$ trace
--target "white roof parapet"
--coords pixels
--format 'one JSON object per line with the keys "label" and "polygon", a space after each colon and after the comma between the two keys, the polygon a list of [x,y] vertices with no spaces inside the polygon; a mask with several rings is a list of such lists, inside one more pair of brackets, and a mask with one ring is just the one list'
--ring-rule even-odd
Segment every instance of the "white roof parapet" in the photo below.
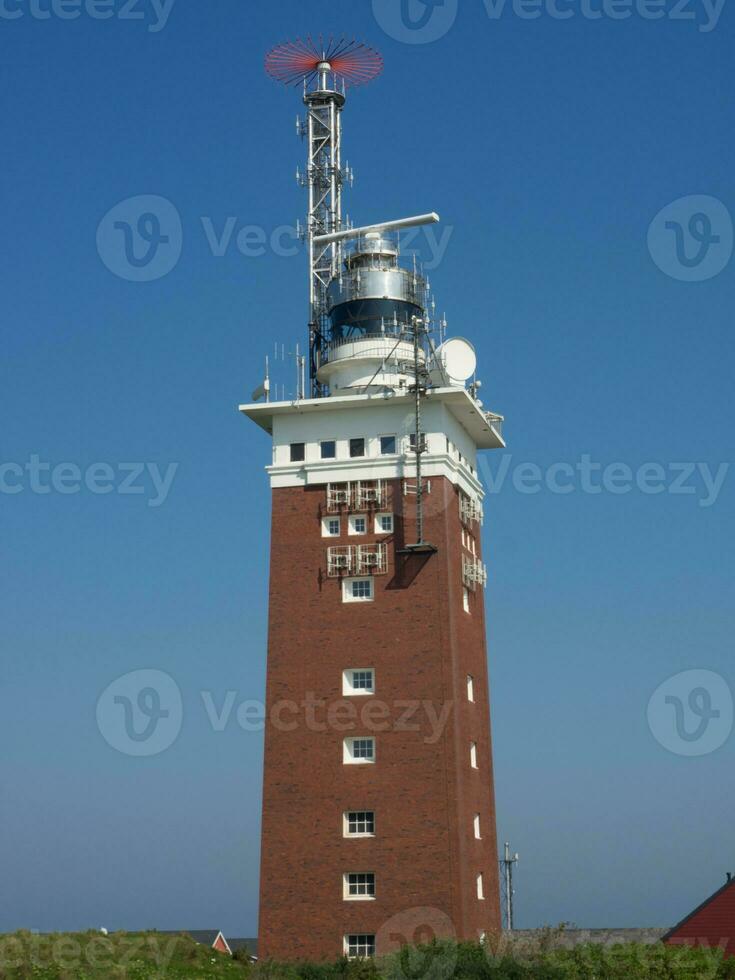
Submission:
{"label": "white roof parapet", "polygon": [[[385,404],[413,406],[414,396],[410,394],[374,394],[339,396],[294,401],[244,404],[239,406],[239,411],[252,420],[267,432],[273,434],[273,416],[295,414],[311,414],[321,412],[333,412],[338,409],[359,409]],[[506,448],[500,431],[492,423],[502,421],[502,416],[495,416],[484,411],[466,389],[454,387],[430,388],[424,401],[430,402],[435,400],[445,404],[455,418],[473,440],[478,449]]]}

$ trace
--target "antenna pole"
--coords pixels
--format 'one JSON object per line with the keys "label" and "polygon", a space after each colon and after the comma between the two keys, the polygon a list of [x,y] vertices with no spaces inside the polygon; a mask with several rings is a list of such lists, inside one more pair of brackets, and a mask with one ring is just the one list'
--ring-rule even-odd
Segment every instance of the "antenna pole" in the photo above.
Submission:
{"label": "antenna pole", "polygon": [[267,73],[287,86],[303,83],[303,101],[306,107],[306,119],[297,121],[297,134],[307,137],[308,145],[306,174],[297,173],[297,181],[308,190],[308,218],[304,236],[308,247],[310,284],[309,289],[309,375],[312,398],[328,393],[316,376],[324,357],[329,325],[327,313],[327,285],[340,271],[343,247],[341,241],[323,239],[342,230],[342,190],[345,180],[353,181],[351,168],[342,165],[341,132],[341,114],[345,101],[346,86],[366,84],[382,72],[383,60],[376,50],[355,40],[342,37],[314,42],[311,38],[280,44],[267,53],[265,66]]}
{"label": "antenna pole", "polygon": [[513,932],[514,924],[514,904],[513,875],[514,865],[518,863],[520,856],[516,853],[511,856],[510,843],[506,842],[504,848],[504,857],[500,860],[503,881],[504,901],[504,914],[506,929]]}
{"label": "antenna pole", "polygon": [[304,101],[307,108],[306,132],[308,143],[308,161],[304,181],[308,188],[307,234],[310,274],[310,307],[309,330],[311,395],[318,398],[323,392],[316,376],[323,355],[328,326],[326,290],[329,282],[338,272],[341,255],[341,246],[333,242],[321,243],[320,237],[341,231],[342,211],[342,191],[344,176],[341,164],[341,112],[346,98],[330,82],[331,65],[325,61],[320,64],[314,88],[305,88]]}
{"label": "antenna pole", "polygon": [[414,318],[414,353],[415,397],[415,443],[417,488],[416,492],[417,508],[416,514],[417,528],[417,544],[422,545],[424,541],[423,491],[422,484],[422,466],[421,462],[422,450],[420,438],[421,434],[421,401],[422,389],[419,374],[420,369],[419,360],[419,323],[418,318]]}

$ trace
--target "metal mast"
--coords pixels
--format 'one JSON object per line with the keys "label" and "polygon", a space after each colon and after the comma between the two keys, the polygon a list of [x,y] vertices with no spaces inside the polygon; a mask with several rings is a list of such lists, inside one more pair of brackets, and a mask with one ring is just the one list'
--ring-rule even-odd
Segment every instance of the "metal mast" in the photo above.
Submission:
{"label": "metal mast", "polygon": [[514,904],[513,875],[514,865],[518,863],[520,856],[516,853],[511,856],[510,843],[506,842],[504,848],[504,857],[500,860],[501,870],[501,879],[503,887],[503,910],[506,930],[512,931],[514,927]]}
{"label": "metal mast", "polygon": [[296,174],[300,184],[308,188],[307,238],[309,261],[309,324],[310,376],[313,398],[322,394],[316,376],[328,327],[326,292],[328,283],[339,271],[341,249],[338,243],[322,245],[315,242],[315,237],[340,231],[342,218],[342,187],[347,174],[343,172],[341,164],[341,111],[345,101],[344,94],[336,91],[331,64],[326,60],[319,63],[316,87],[310,91],[304,81],[304,102],[307,108],[306,123],[300,122],[300,132],[307,137],[307,170],[305,174]]}
{"label": "metal mast", "polygon": [[352,181],[351,171],[342,165],[341,136],[341,112],[346,100],[346,86],[366,83],[380,73],[384,62],[376,50],[356,41],[343,38],[315,41],[308,39],[280,44],[266,55],[266,70],[271,76],[288,85],[302,84],[306,118],[297,120],[297,132],[307,140],[307,166],[305,174],[297,171],[297,181],[308,190],[308,214],[305,234],[309,258],[309,373],[312,398],[325,394],[316,376],[326,341],[328,325],[327,306],[327,285],[340,271],[342,242],[324,242],[317,240],[342,230],[342,189],[346,180]]}

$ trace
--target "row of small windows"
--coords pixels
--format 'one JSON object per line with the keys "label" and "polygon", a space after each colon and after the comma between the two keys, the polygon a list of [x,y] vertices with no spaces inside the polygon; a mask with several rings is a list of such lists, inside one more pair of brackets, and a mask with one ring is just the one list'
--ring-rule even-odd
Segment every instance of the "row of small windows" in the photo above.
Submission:
{"label": "row of small windows", "polygon": [[[349,438],[347,443],[349,458],[361,458],[367,455],[366,451],[367,441],[365,437]],[[397,435],[384,435],[379,437],[380,455],[385,456],[397,454]],[[323,460],[337,459],[337,440],[323,440],[318,443],[319,449],[319,457]],[[306,454],[306,444],[301,442],[290,443],[290,462],[304,462]],[[415,447],[415,435],[413,441],[411,445]]]}
{"label": "row of small windows", "polygon": [[[379,455],[384,456],[398,455],[399,445],[398,437],[394,434],[377,436],[377,449],[379,444]],[[367,449],[368,441],[366,437],[355,437],[347,440],[347,447],[349,458],[355,459],[364,457],[368,454]],[[318,441],[318,457],[322,460],[330,460],[337,459],[338,444],[336,439]],[[475,468],[448,437],[446,443],[447,454],[458,460],[461,464],[466,465],[470,472],[475,474]],[[306,443],[300,442],[294,442],[289,445],[291,462],[304,462],[306,457]],[[417,440],[416,433],[412,433],[408,436],[404,451],[416,453]],[[419,437],[419,452],[425,454],[428,450],[428,444],[426,435],[422,433]]]}
{"label": "row of small windows", "polygon": [[[368,515],[352,514],[347,517],[348,534],[352,536],[364,535],[368,533]],[[394,533],[394,515],[390,513],[380,513],[375,515],[373,522],[373,526],[375,534],[383,534]],[[322,537],[339,537],[342,533],[342,517],[329,516],[322,519]]]}
{"label": "row of small windows", "polygon": [[[347,765],[356,764],[374,764],[377,756],[375,737],[369,737],[349,737],[344,739],[343,748],[343,763]],[[479,769],[477,746],[476,742],[470,742],[470,766],[475,770]]]}
{"label": "row of small windows", "polygon": [[[343,816],[344,826],[343,833],[345,837],[375,837],[375,816],[374,811],[347,811]],[[481,829],[481,815],[477,812],[473,818],[473,831],[475,839],[482,840]]]}

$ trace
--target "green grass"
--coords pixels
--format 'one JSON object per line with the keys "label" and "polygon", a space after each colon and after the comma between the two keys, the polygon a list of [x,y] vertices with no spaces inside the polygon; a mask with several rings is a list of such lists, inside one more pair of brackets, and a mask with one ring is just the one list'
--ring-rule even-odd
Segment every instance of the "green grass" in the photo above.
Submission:
{"label": "green grass", "polygon": [[13,934],[0,936],[0,980],[179,980],[206,980],[236,980],[248,975],[248,965],[195,943],[187,935],[172,936],[149,932],[131,933],[119,932],[104,936],[98,932],[49,934],[41,936],[22,931]]}
{"label": "green grass", "polygon": [[153,932],[115,933],[105,937],[96,932],[35,936],[25,931],[0,937],[0,980],[204,980],[220,978],[258,980],[735,980],[735,959],[724,960],[719,950],[629,944],[609,947],[586,944],[570,950],[555,948],[553,930],[535,941],[491,940],[485,947],[475,943],[435,942],[426,946],[410,947],[376,961],[280,964],[262,961],[253,965],[198,945],[185,935],[165,936]]}

